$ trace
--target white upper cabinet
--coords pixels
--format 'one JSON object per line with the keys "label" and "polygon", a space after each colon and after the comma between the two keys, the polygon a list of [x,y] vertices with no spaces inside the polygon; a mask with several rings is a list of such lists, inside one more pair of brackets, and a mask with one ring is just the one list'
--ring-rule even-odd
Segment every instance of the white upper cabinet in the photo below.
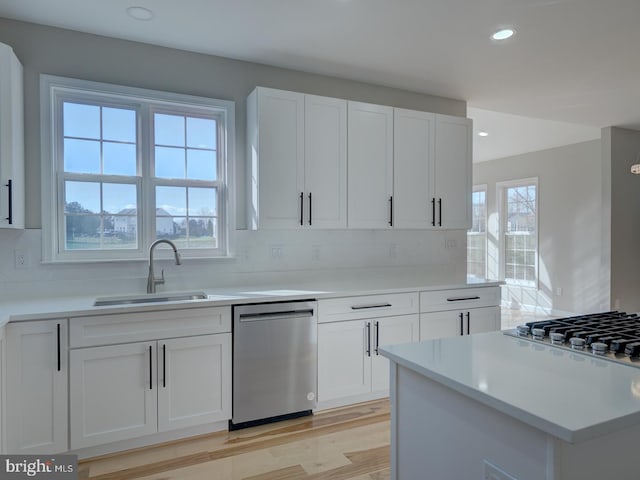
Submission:
{"label": "white upper cabinet", "polygon": [[401,109],[395,108],[394,113],[394,189],[393,193],[394,219],[394,227],[399,228],[423,229],[435,226],[434,175],[434,167],[435,151],[434,145],[435,127],[435,114],[431,113]]}
{"label": "white upper cabinet", "polygon": [[327,228],[346,228],[346,101],[342,100],[258,87],[248,97],[247,112],[248,146],[250,158],[251,195],[249,216],[251,228],[272,229],[282,229],[306,227]]}
{"label": "white upper cabinet", "polygon": [[319,228],[346,228],[347,224],[347,101],[339,99],[309,95],[305,95],[305,142],[304,183],[305,207],[303,217],[303,223],[308,226]]}
{"label": "white upper cabinet", "polygon": [[9,228],[20,229],[24,228],[24,155],[23,84],[23,75],[22,66],[10,47],[0,43],[0,228]]}
{"label": "white upper cabinet", "polygon": [[249,225],[253,228],[292,228],[300,225],[302,212],[301,204],[304,179],[304,94],[258,87],[252,92],[247,101],[248,154],[250,158],[250,169],[251,193],[249,217]]}
{"label": "white upper cabinet", "polygon": [[443,115],[436,115],[435,142],[435,193],[437,213],[437,226],[450,229],[467,229],[471,227],[472,160],[472,120],[466,118]]}
{"label": "white upper cabinet", "polygon": [[353,228],[388,228],[392,227],[393,185],[393,107],[355,102],[348,102],[348,227]]}

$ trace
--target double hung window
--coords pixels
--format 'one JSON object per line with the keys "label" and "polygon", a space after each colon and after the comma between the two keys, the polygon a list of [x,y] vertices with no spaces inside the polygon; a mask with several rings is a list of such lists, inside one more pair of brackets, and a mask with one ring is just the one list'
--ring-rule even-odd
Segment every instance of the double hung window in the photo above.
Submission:
{"label": "double hung window", "polygon": [[486,278],[487,268],[487,186],[475,186],[472,195],[472,227],[467,233],[467,274],[475,277],[482,278]]}
{"label": "double hung window", "polygon": [[538,190],[537,179],[529,179],[516,182],[501,184],[502,209],[503,265],[504,278],[507,283],[529,286],[537,286],[538,252],[537,238],[538,222]]}
{"label": "double hung window", "polygon": [[43,161],[46,167],[43,182],[43,225],[45,244],[44,261],[85,261],[145,258],[150,243],[160,238],[173,240],[185,256],[210,257],[227,255],[232,212],[229,206],[230,169],[233,143],[234,107],[232,102],[45,76],[42,80],[43,142]]}

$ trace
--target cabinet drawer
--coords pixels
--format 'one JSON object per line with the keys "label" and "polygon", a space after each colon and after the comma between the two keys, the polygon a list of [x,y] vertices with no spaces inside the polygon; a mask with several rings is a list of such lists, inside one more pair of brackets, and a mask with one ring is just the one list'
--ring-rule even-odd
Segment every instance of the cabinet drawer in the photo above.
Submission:
{"label": "cabinet drawer", "polygon": [[424,312],[465,309],[500,305],[500,287],[496,286],[490,287],[478,287],[446,290],[426,291],[420,293],[420,311]]}
{"label": "cabinet drawer", "polygon": [[231,332],[231,307],[212,307],[210,308],[198,308],[125,314],[101,315],[75,318],[70,321],[70,347],[73,348],[133,342],[198,335]]}
{"label": "cabinet drawer", "polygon": [[369,318],[383,317],[417,313],[418,311],[418,294],[417,293],[409,293],[374,295],[361,296],[322,300],[318,301],[318,322],[322,323]]}

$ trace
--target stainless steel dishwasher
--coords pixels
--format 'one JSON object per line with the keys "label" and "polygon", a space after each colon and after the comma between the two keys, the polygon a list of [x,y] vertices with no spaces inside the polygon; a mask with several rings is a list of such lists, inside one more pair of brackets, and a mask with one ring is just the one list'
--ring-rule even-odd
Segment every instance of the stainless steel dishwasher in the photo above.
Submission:
{"label": "stainless steel dishwasher", "polygon": [[317,373],[317,304],[315,300],[305,301],[270,303],[234,306],[233,315],[233,410],[230,428],[235,429],[285,418],[309,414],[316,405]]}

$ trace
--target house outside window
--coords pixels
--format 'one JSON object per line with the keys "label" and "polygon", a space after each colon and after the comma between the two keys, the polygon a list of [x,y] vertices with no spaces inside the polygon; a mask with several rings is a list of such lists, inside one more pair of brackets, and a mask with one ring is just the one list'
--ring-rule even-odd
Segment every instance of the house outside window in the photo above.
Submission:
{"label": "house outside window", "polygon": [[228,255],[233,214],[229,201],[234,132],[234,102],[125,87],[43,75],[41,81],[43,124],[43,234],[45,246],[43,256],[44,261],[90,261],[140,259],[146,258],[149,245],[156,239],[164,238],[174,241],[185,257],[219,257]]}
{"label": "house outside window", "polygon": [[472,227],[467,233],[467,274],[479,278],[486,278],[487,270],[487,185],[473,187],[472,200]]}
{"label": "house outside window", "polygon": [[513,182],[506,182],[499,185],[501,202],[502,257],[502,270],[504,280],[509,284],[536,287],[538,274],[538,179],[526,179]]}

